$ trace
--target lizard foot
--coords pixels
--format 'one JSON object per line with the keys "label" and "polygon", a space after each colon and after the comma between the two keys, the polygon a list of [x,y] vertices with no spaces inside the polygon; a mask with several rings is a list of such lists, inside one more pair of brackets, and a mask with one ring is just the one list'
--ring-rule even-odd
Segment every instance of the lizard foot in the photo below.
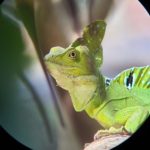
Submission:
{"label": "lizard foot", "polygon": [[94,140],[100,139],[100,138],[114,134],[128,135],[129,133],[125,130],[123,126],[119,128],[110,127],[109,129],[99,130],[98,130],[94,136]]}

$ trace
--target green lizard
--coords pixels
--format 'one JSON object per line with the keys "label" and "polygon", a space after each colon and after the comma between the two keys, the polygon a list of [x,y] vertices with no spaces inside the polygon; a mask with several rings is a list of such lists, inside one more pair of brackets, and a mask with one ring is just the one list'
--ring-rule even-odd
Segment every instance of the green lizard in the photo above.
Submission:
{"label": "green lizard", "polygon": [[95,119],[103,126],[105,130],[101,130],[97,133],[97,137],[107,134],[122,133],[125,131],[130,134],[133,134],[142,124],[150,114],[150,66],[138,67],[134,67],[126,70],[122,72],[113,79],[108,78],[103,76],[99,70],[100,67],[103,61],[102,48],[101,43],[105,32],[106,24],[103,20],[97,20],[84,28],[82,37],[81,37],[76,40],[67,48],[57,47],[53,47],[50,51],[45,57],[45,61],[47,68],[49,72],[56,80],[58,85],[64,89],[68,91],[71,97],[73,105],[76,111],[81,111],[85,110],[90,117]]}

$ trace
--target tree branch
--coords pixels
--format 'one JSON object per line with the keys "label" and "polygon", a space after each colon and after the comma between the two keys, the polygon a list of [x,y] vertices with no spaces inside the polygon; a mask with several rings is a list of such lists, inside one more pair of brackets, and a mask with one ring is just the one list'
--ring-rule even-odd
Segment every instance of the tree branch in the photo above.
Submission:
{"label": "tree branch", "polygon": [[103,137],[90,143],[86,144],[85,143],[85,147],[84,150],[109,150],[117,146],[126,140],[130,137],[129,135],[125,135],[115,134],[116,135],[111,135]]}

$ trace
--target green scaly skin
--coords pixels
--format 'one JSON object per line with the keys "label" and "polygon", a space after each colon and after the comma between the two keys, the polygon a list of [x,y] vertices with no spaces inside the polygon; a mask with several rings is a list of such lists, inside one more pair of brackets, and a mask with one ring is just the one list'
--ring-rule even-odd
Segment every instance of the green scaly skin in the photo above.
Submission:
{"label": "green scaly skin", "polygon": [[123,128],[129,133],[134,133],[141,125],[146,119],[149,115],[150,109],[150,66],[138,67],[134,67],[124,71],[118,75],[118,76],[111,80],[105,77],[100,73],[99,69],[103,61],[102,48],[101,43],[105,32],[106,24],[103,20],[97,20],[84,28],[82,37],[73,42],[68,48],[56,47],[52,48],[49,53],[45,57],[45,61],[47,68],[49,72],[56,80],[58,85],[64,89],[68,91],[71,97],[73,105],[76,111],[81,111],[85,110],[90,117],[96,119],[104,128],[109,130],[100,131],[100,134],[106,133],[110,133],[110,134],[123,132]]}

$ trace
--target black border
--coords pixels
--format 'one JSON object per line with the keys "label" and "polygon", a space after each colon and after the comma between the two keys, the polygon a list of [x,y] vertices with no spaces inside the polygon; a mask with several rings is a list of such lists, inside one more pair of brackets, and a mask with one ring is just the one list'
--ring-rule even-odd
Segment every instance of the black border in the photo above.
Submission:
{"label": "black border", "polygon": [[[149,5],[150,1],[148,0],[139,0],[139,1],[147,11],[149,14],[150,16],[150,3]],[[148,1],[149,1],[149,2],[148,3]]]}
{"label": "black border", "polygon": [[150,116],[139,129],[139,130],[128,139],[124,142],[115,148],[111,149],[114,150],[130,150],[131,148],[136,149],[150,149]]}
{"label": "black border", "polygon": [[12,148],[10,149],[21,150],[30,150],[32,149],[28,148],[16,140],[6,132],[7,131],[3,129],[1,125],[0,127],[0,149],[8,149]]}

